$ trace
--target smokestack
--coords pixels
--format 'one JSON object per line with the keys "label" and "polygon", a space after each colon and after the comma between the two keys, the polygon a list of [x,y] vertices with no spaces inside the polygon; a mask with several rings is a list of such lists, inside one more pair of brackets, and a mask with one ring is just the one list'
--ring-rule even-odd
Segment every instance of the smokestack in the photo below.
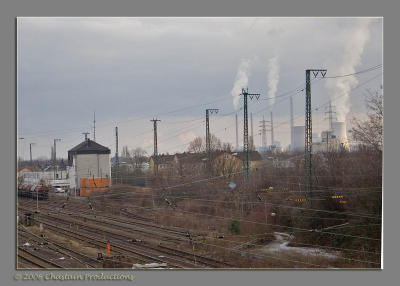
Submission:
{"label": "smokestack", "polygon": [[293,98],[291,95],[290,100],[290,120],[291,142],[290,140],[291,147],[291,151],[295,150],[294,149],[294,122],[293,105]]}
{"label": "smokestack", "polygon": [[271,128],[270,126],[271,130],[271,145],[274,145],[274,136],[273,121],[273,112],[270,112],[271,119],[270,122],[271,126],[270,124]]}
{"label": "smokestack", "polygon": [[238,121],[237,112],[235,115],[236,122],[235,120],[236,124],[236,150],[239,150],[238,139]]}

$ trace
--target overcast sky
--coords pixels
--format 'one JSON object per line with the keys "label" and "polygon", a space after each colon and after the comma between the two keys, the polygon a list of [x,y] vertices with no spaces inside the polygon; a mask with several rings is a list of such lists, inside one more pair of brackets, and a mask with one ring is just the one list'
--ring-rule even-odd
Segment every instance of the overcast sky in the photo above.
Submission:
{"label": "overcast sky", "polygon": [[[54,137],[62,139],[57,145],[57,157],[67,157],[67,151],[83,140],[82,132],[90,132],[93,137],[93,112],[96,111],[96,141],[115,152],[115,126],[119,126],[119,146],[142,147],[151,155],[153,146],[152,117],[162,119],[158,126],[159,153],[183,152],[195,136],[205,136],[205,108],[219,108],[220,112],[210,118],[210,131],[225,142],[235,143],[235,128],[234,115],[236,110],[240,119],[239,135],[242,131],[242,98],[238,96],[242,87],[248,86],[249,92],[260,93],[260,100],[249,101],[249,112],[253,112],[255,143],[260,145],[259,122],[263,115],[269,120],[270,112],[274,113],[275,139],[285,146],[290,143],[289,118],[289,96],[281,96],[293,90],[295,125],[304,125],[304,96],[305,68],[327,68],[327,76],[345,75],[382,64],[382,19],[378,18],[17,18],[18,108],[18,136],[26,139],[19,140],[18,155],[29,159],[29,143],[37,143],[32,148],[34,157],[49,156]],[[337,110],[338,119],[348,121],[354,116],[363,116],[365,110],[363,94],[367,88],[374,89],[380,87],[382,69],[378,68],[355,76],[317,80],[312,81],[312,106],[319,109],[313,113],[313,131],[320,132],[329,126],[324,117],[326,103],[331,99]],[[239,144],[244,140],[241,134]]]}

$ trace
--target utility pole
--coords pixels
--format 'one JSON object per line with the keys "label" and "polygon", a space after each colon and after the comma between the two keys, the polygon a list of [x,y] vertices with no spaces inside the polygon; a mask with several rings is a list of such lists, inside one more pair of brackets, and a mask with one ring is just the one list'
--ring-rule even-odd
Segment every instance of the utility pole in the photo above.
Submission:
{"label": "utility pole", "polygon": [[55,180],[56,176],[56,163],[57,165],[56,158],[56,143],[57,141],[61,141],[61,139],[54,139],[54,145],[53,149],[54,153],[54,167],[53,172],[54,170],[54,175],[53,180]]}
{"label": "utility pole", "polygon": [[30,163],[32,166],[32,145],[35,145],[35,143],[29,143],[30,153]]}
{"label": "utility pole", "polygon": [[248,88],[244,89],[243,87],[241,95],[243,95],[244,109],[244,123],[243,138],[244,136],[243,143],[243,169],[248,177],[249,171],[249,150],[248,131],[248,96],[252,100],[254,96],[258,101],[260,94],[252,93],[248,93]]}
{"label": "utility pole", "polygon": [[237,113],[235,114],[236,130],[236,150],[237,152],[239,148],[238,141],[238,120]]}
{"label": "utility pole", "polygon": [[116,125],[115,130],[115,134],[116,138],[115,136],[116,142],[116,151],[115,156],[116,160],[115,171],[115,182],[116,184],[118,180],[119,168],[119,161],[118,144],[118,128]]}
{"label": "utility pole", "polygon": [[293,105],[293,98],[291,95],[290,100],[290,130],[291,136],[290,151],[293,151],[294,149],[294,132],[293,134],[294,126],[294,122]]}
{"label": "utility pole", "polygon": [[154,119],[154,117],[151,121],[153,122],[154,138],[154,152],[153,156],[154,166],[154,175],[157,175],[158,173],[158,154],[157,137],[157,122],[162,120]]}
{"label": "utility pole", "polygon": [[93,127],[93,141],[96,142],[96,116],[95,118],[96,113],[94,110],[94,114]]}
{"label": "utility pole", "polygon": [[211,144],[210,139],[209,122],[209,115],[214,113],[215,112],[217,114],[219,110],[220,109],[206,109],[206,142],[207,160],[207,167],[210,177],[211,175]]}
{"label": "utility pole", "polygon": [[312,72],[315,79],[320,72],[322,77],[325,77],[327,70],[323,69],[306,69],[306,89],[305,112],[305,188],[306,196],[311,197],[312,185],[312,124],[311,103],[311,82],[310,77]]}

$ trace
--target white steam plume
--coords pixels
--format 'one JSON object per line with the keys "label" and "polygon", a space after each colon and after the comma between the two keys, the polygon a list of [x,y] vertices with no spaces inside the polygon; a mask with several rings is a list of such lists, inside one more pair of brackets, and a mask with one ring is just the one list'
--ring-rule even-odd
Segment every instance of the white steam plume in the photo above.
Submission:
{"label": "white steam plume", "polygon": [[279,60],[278,55],[274,57],[269,59],[268,66],[268,98],[272,98],[270,102],[270,105],[274,105],[275,101],[275,96],[277,89],[279,81]]}
{"label": "white steam plume", "polygon": [[[358,19],[346,45],[341,57],[337,62],[338,68],[334,69],[336,74],[341,75],[354,73],[356,70],[355,68],[360,64],[365,45],[369,39],[370,35],[369,27],[370,19],[361,18]],[[346,117],[350,110],[350,106],[349,97],[351,89],[355,87],[358,83],[356,76],[349,76],[347,77],[341,77],[327,81],[326,85],[329,89],[331,98],[336,101],[337,121],[345,121]]]}
{"label": "white steam plume", "polygon": [[233,87],[231,91],[231,94],[233,98],[233,103],[235,110],[238,110],[239,106],[240,95],[242,91],[242,88],[246,88],[248,85],[248,80],[250,69],[250,60],[248,59],[242,59],[239,65],[235,80]]}

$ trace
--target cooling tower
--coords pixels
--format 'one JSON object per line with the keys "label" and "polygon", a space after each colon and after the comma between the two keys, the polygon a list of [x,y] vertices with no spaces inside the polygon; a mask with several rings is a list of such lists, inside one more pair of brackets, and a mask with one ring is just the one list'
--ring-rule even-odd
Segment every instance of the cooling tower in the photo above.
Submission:
{"label": "cooling tower", "polygon": [[346,149],[350,148],[349,147],[347,137],[346,126],[345,122],[332,122],[332,127],[333,135],[335,135],[341,145]]}
{"label": "cooling tower", "polygon": [[293,131],[294,138],[293,139],[293,151],[300,151],[304,150],[305,146],[305,126],[294,126]]}

